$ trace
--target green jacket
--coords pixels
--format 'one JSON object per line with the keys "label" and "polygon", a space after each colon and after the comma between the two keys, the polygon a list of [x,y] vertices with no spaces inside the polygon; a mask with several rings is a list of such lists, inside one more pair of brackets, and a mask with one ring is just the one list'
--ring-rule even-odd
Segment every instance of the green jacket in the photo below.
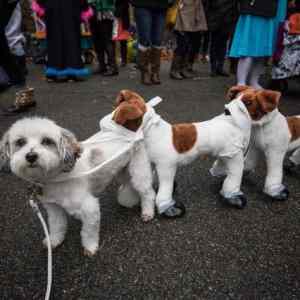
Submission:
{"label": "green jacket", "polygon": [[150,8],[154,8],[165,9],[169,7],[175,1],[171,0],[132,0],[130,1],[134,7]]}
{"label": "green jacket", "polygon": [[115,4],[116,0],[88,0],[88,3],[94,6],[96,10],[96,11],[100,12],[109,11],[114,11],[115,9]]}

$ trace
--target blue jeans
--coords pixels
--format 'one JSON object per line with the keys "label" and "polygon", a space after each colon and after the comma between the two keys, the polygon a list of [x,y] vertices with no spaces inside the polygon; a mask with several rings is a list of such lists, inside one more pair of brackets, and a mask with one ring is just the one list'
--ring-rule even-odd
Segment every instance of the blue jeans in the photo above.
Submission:
{"label": "blue jeans", "polygon": [[146,48],[151,47],[160,47],[161,45],[163,33],[165,25],[165,21],[166,11],[165,9],[157,9],[145,8],[135,7],[135,16],[137,28],[138,38],[139,45]]}

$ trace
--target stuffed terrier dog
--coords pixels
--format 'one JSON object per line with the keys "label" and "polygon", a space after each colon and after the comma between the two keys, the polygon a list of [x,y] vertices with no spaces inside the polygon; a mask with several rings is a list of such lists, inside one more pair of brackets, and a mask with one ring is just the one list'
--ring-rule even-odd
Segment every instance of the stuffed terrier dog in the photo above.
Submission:
{"label": "stuffed terrier dog", "polygon": [[254,170],[260,154],[263,153],[266,161],[267,169],[267,174],[264,187],[264,192],[273,199],[281,201],[287,200],[289,195],[288,189],[282,184],[283,174],[283,163],[286,153],[290,151],[295,151],[290,161],[297,160],[299,154],[298,149],[300,145],[300,117],[285,117],[279,112],[278,107],[281,93],[269,90],[257,90],[247,86],[237,86],[230,89],[228,93],[228,100],[241,96],[244,101],[250,101],[252,104],[250,108],[253,120],[252,125],[252,136],[248,153],[246,159],[245,166],[245,170]]}
{"label": "stuffed terrier dog", "polygon": [[[249,142],[253,115],[251,110],[254,100],[239,97],[225,106],[225,113],[206,122],[178,124],[172,125],[160,118],[152,126],[148,126],[144,131],[144,140],[149,158],[156,168],[159,182],[159,188],[156,201],[159,213],[167,217],[178,217],[184,215],[184,206],[180,203],[176,203],[172,196],[174,179],[176,172],[178,166],[188,164],[201,155],[211,155],[218,158],[218,163],[212,171],[214,173],[219,165],[226,168],[226,175],[221,192],[222,197],[227,204],[240,208],[244,207],[246,203],[246,199],[240,189],[241,182],[244,166],[244,153],[246,152]],[[122,112],[129,105],[132,107],[143,107],[143,113],[137,119],[127,120],[124,118],[115,118],[116,122],[122,124],[126,122],[140,123],[142,117],[147,115],[158,116],[151,107],[146,107],[147,111],[145,112],[145,103],[142,97],[128,90],[123,90],[119,98],[116,111]],[[265,96],[264,101],[269,104],[273,105],[273,100]]]}

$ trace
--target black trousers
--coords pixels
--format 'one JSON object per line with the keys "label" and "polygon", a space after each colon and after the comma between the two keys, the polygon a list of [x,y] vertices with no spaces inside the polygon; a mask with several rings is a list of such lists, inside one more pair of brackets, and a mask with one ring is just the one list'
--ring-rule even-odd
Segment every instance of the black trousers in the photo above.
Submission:
{"label": "black trousers", "polygon": [[22,70],[17,63],[15,56],[11,54],[6,37],[5,33],[5,29],[18,2],[16,1],[11,3],[7,3],[7,1],[2,1],[0,8],[0,64],[8,75],[12,83],[22,83],[25,78]]}
{"label": "black trousers", "polygon": [[81,36],[80,31],[80,1],[68,0],[52,0],[50,1],[46,1],[46,16],[47,36],[48,60],[47,67],[57,70],[63,70],[67,68],[78,69],[84,68],[81,58],[81,47],[80,40]]}
{"label": "black trousers", "polygon": [[90,27],[92,34],[94,44],[100,66],[100,68],[105,68],[106,63],[105,62],[105,54],[107,57],[107,65],[113,68],[117,68],[116,67],[115,48],[112,39],[113,21],[108,19],[99,21],[96,16],[96,12],[95,15],[91,18],[90,23]]}
{"label": "black trousers", "polygon": [[220,30],[212,31],[211,34],[210,54],[211,70],[214,71],[223,71],[223,68],[227,50],[227,43],[229,38],[229,34],[227,28],[226,30],[218,29]]}

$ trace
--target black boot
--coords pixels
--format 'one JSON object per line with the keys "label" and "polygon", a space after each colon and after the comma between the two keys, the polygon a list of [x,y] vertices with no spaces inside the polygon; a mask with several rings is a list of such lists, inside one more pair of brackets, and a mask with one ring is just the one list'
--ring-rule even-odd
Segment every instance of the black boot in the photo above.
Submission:
{"label": "black boot", "polygon": [[179,80],[183,80],[184,78],[181,74],[182,58],[183,60],[183,58],[175,53],[174,54],[171,67],[170,74],[169,74],[171,79]]}

